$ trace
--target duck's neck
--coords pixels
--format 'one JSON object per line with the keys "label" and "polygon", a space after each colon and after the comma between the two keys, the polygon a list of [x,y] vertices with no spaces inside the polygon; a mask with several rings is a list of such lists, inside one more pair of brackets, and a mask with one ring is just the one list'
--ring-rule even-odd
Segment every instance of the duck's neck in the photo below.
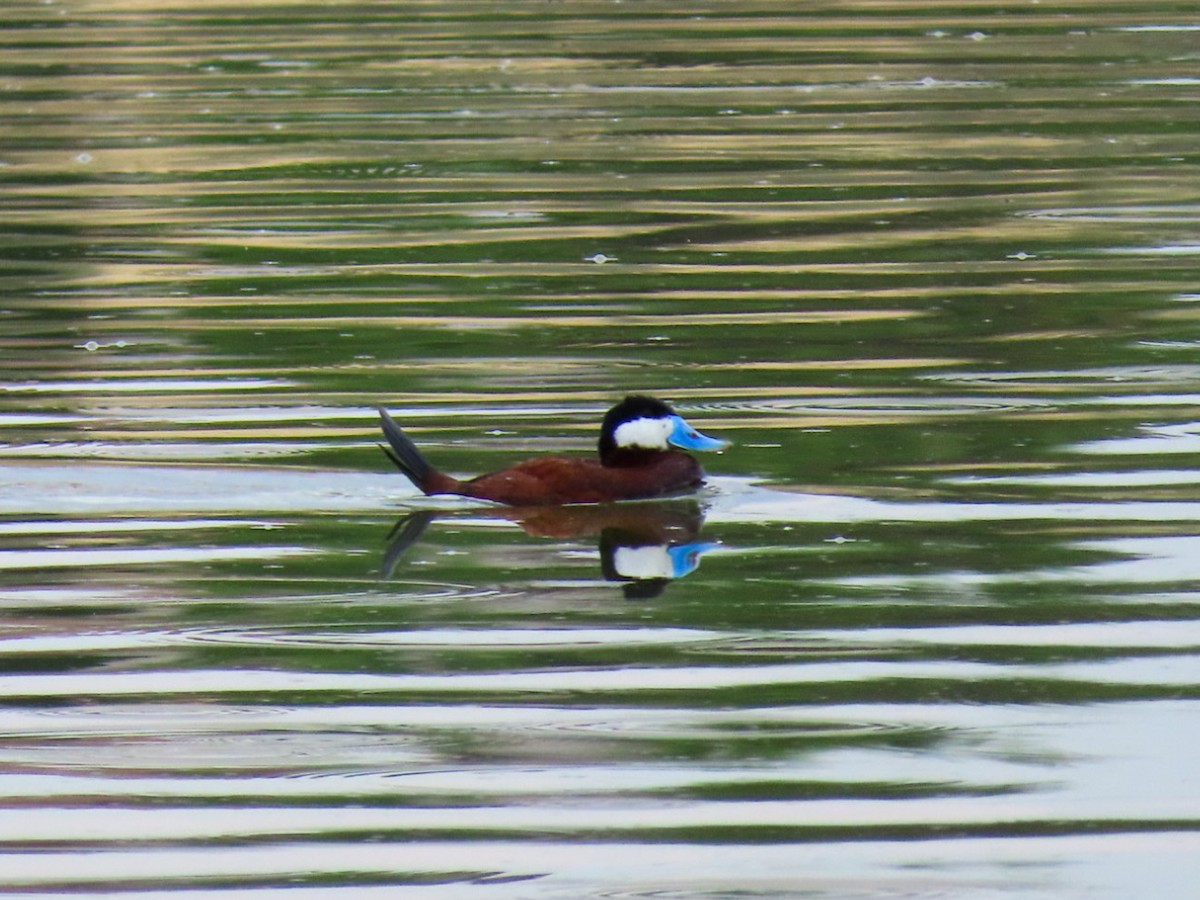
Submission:
{"label": "duck's neck", "polygon": [[635,448],[628,448],[612,447],[603,449],[600,455],[601,464],[606,467],[621,468],[643,466],[651,463],[665,455],[673,453],[678,451]]}

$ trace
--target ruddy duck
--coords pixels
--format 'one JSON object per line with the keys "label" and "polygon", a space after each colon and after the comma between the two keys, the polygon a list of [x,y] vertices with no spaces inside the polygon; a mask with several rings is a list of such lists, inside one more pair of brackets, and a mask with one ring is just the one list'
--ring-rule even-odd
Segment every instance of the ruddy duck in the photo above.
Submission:
{"label": "ruddy duck", "polygon": [[468,480],[459,480],[436,470],[386,411],[381,408],[382,429],[390,447],[382,447],[398,468],[426,495],[453,494],[517,506],[539,506],[641,499],[685,491],[703,484],[704,471],[693,457],[679,450],[721,450],[728,442],[700,434],[661,400],[632,394],[608,411],[601,426],[598,460],[555,456],[538,457],[498,471]]}

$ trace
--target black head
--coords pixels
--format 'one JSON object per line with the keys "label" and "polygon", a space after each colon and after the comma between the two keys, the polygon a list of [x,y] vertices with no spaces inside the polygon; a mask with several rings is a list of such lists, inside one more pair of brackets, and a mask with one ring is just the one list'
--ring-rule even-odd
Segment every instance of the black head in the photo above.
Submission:
{"label": "black head", "polygon": [[[618,444],[616,432],[622,425],[640,420],[669,422],[675,414],[669,405],[655,398],[642,395],[628,395],[619,403],[611,408],[606,414],[602,422],[599,440],[599,454],[602,461],[612,456],[618,449],[632,449],[651,450],[666,449],[665,438],[661,446],[651,446],[623,447]],[[655,442],[647,441],[650,445]]]}
{"label": "black head", "polygon": [[599,445],[601,462],[607,465],[631,465],[645,460],[647,456],[668,451],[672,447],[684,450],[721,450],[728,446],[729,442],[704,435],[694,429],[665,403],[654,398],[640,395],[630,395],[606,414],[602,427]]}

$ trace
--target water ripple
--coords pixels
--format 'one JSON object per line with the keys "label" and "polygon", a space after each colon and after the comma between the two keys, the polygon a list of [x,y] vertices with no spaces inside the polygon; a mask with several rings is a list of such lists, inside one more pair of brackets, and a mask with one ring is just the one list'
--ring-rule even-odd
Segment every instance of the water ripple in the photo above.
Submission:
{"label": "water ripple", "polygon": [[121,673],[57,674],[41,676],[9,675],[0,684],[0,697],[21,698],[155,696],[164,698],[194,694],[316,694],[346,691],[381,694],[439,694],[456,692],[497,695],[527,693],[552,695],[563,692],[610,693],[625,691],[715,691],[751,686],[881,682],[902,679],[964,682],[1022,677],[1115,684],[1192,685],[1197,678],[1186,657],[1157,659],[1155,666],[1144,665],[1145,660],[1123,660],[1041,666],[1001,665],[947,661],[855,661],[747,666],[641,667],[613,667],[576,671],[480,673],[443,675],[314,673],[249,670],[224,671],[215,669],[149,673]]}

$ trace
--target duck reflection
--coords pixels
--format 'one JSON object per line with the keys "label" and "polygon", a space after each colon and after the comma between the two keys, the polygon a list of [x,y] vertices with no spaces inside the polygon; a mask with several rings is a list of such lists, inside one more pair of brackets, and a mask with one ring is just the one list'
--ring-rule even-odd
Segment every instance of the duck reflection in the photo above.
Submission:
{"label": "duck reflection", "polygon": [[[690,573],[698,567],[703,554],[718,546],[718,542],[700,540],[700,534],[704,521],[704,511],[700,503],[690,497],[667,501],[588,505],[500,508],[480,510],[485,515],[515,522],[530,536],[561,539],[595,538],[600,553],[602,574],[605,580],[623,583],[623,592],[628,599],[646,599],[658,596],[669,583]],[[389,578],[409,549],[418,542],[426,529],[439,515],[439,511],[421,510],[402,517],[392,529],[383,563],[383,577]]]}

